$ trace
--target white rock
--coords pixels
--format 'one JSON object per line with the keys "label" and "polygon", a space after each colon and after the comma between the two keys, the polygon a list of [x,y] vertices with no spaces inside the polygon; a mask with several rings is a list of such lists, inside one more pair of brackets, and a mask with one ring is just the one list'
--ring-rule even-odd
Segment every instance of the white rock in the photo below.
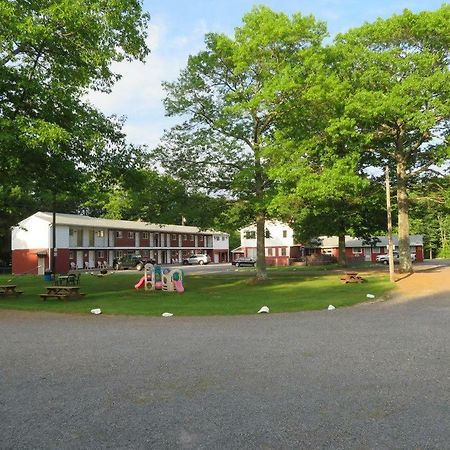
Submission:
{"label": "white rock", "polygon": [[334,306],[330,304],[328,307],[328,310],[335,310],[336,309],[335,306]]}
{"label": "white rock", "polygon": [[269,313],[269,308],[267,306],[263,306],[258,312],[259,313]]}
{"label": "white rock", "polygon": [[367,294],[366,296],[367,298],[371,298],[371,299],[375,298],[375,295],[371,294]]}
{"label": "white rock", "polygon": [[96,315],[101,314],[101,309],[99,308],[95,308],[97,309],[93,309],[92,308],[91,313]]}
{"label": "white rock", "polygon": [[173,316],[173,314],[168,312],[164,312],[162,315],[162,317],[169,317]]}

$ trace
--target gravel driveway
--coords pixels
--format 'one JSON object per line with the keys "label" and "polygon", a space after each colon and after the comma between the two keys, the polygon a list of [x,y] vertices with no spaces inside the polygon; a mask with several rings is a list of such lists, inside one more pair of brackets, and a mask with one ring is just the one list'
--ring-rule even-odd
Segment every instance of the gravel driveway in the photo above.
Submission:
{"label": "gravel driveway", "polygon": [[300,448],[363,449],[450,449],[450,293],[445,293],[405,302],[383,302],[329,311],[270,315],[198,318],[160,318],[69,315],[4,311],[0,312],[0,449],[171,449],[175,448],[230,449]]}

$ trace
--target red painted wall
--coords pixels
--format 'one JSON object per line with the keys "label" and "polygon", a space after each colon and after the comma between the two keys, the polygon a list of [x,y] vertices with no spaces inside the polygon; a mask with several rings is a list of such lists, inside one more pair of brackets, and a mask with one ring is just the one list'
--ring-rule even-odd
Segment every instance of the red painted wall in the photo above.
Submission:
{"label": "red painted wall", "polygon": [[122,238],[118,238],[115,234],[116,233],[114,230],[114,242],[116,247],[135,247],[135,238],[128,238],[128,232],[132,230],[121,230],[122,232]]}
{"label": "red painted wall", "polygon": [[[37,252],[47,252],[49,249],[21,249],[12,251],[12,272],[16,274],[23,274],[27,273],[34,274],[38,274],[38,259]],[[56,259],[56,273],[66,273],[69,269],[69,249],[57,249]],[[45,258],[45,265],[44,270],[47,270],[49,266],[49,259],[47,255]]]}
{"label": "red painted wall", "polygon": [[69,271],[70,269],[69,253],[69,249],[57,249],[56,260],[56,273],[65,273]]}
{"label": "red painted wall", "polygon": [[[38,256],[35,254],[38,252],[47,252],[48,249],[18,249],[12,251],[12,273],[17,274],[25,274],[23,273],[38,274]],[[48,255],[45,259],[45,265],[44,269],[47,269],[48,265]]]}

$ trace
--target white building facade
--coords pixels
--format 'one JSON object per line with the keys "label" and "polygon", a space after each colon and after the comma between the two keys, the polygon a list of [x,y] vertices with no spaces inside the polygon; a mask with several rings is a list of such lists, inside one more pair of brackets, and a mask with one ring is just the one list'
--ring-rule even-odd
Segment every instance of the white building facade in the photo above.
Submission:
{"label": "white building facade", "polygon": [[[197,227],[177,225],[154,224],[138,221],[129,221],[95,218],[87,216],[57,213],[56,218],[55,263],[54,271],[62,273],[67,271],[72,266],[79,268],[89,267],[93,268],[102,265],[112,266],[113,259],[129,254],[140,255],[144,258],[154,259],[158,264],[178,264],[190,255],[196,253],[208,254],[213,262],[229,262],[229,234],[210,230],[201,230]],[[12,231],[12,273],[33,273],[40,274],[50,268],[53,244],[52,213],[39,212],[21,221]]]}
{"label": "white building facade", "polygon": [[[266,226],[265,253],[267,265],[288,265],[295,261],[300,261],[312,255],[327,255],[337,258],[339,253],[338,236],[321,236],[316,239],[316,245],[304,244],[295,241],[293,230],[288,225],[278,221],[267,221]],[[375,262],[377,256],[388,252],[387,236],[377,237],[372,244],[365,242],[361,239],[345,236],[345,250],[347,261],[370,261]],[[240,256],[256,258],[256,225],[251,225],[240,230],[241,246],[232,251],[234,260]],[[416,261],[423,261],[423,235],[410,235],[411,253],[416,254]],[[394,249],[398,247],[398,238],[394,236]]]}

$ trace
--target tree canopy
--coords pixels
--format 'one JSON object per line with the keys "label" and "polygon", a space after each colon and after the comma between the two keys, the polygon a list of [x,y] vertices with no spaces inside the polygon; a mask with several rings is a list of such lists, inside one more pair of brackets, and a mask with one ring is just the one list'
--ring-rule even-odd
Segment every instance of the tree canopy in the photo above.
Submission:
{"label": "tree canopy", "polygon": [[310,16],[295,14],[291,17],[281,13],[276,13],[265,7],[257,7],[243,17],[243,25],[236,29],[232,38],[222,34],[207,34],[205,39],[206,49],[189,58],[187,65],[175,83],[165,83],[167,94],[165,104],[168,115],[182,115],[186,120],[168,132],[154,155],[169,172],[193,186],[201,187],[210,192],[225,193],[235,201],[229,216],[242,226],[250,220],[257,225],[257,277],[261,279],[266,277],[264,249],[265,221],[269,216],[268,206],[273,192],[273,184],[267,175],[271,160],[263,154],[265,149],[272,144],[277,123],[283,120],[284,107],[290,100],[292,89],[298,89],[302,79],[302,63],[321,43],[326,34],[325,25]]}
{"label": "tree canopy", "polygon": [[32,1],[0,0],[0,198],[3,214],[2,223],[11,226],[24,211],[19,208],[34,198],[40,203],[46,204],[45,195],[49,191],[61,201],[71,193],[77,198],[83,190],[83,184],[95,177],[98,184],[103,179],[112,178],[137,157],[135,149],[126,144],[121,121],[107,117],[90,105],[86,99],[89,89],[108,92],[120,75],[111,72],[111,62],[135,59],[143,60],[149,51],[145,41],[149,16],[142,11],[141,1],[135,0],[84,0]]}

